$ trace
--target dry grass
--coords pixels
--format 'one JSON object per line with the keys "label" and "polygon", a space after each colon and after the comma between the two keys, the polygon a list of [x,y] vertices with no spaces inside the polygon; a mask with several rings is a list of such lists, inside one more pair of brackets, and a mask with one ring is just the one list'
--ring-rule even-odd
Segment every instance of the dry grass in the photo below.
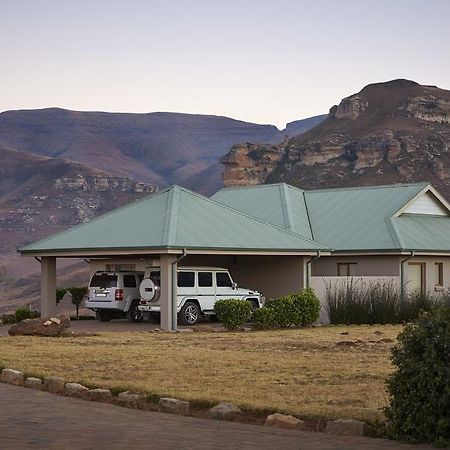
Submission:
{"label": "dry grass", "polygon": [[390,347],[401,326],[331,326],[326,327],[251,333],[196,333],[186,334],[130,333],[106,333],[99,336],[71,338],[0,337],[0,366],[18,369],[33,375],[60,375],[68,381],[74,381],[93,386],[135,390],[157,395],[167,395],[206,403],[224,400],[234,402],[245,408],[287,412],[306,418],[332,418],[339,417],[358,418],[372,422],[382,418],[381,409],[387,401],[384,382],[392,368],[390,362]]}

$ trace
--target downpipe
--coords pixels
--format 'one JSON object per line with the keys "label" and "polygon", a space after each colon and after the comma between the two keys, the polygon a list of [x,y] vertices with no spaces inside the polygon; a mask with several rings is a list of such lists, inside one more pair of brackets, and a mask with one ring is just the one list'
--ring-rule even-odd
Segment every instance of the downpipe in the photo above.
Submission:
{"label": "downpipe", "polygon": [[400,266],[400,298],[403,303],[404,299],[404,296],[405,292],[404,281],[405,273],[404,264],[412,258],[413,258],[415,254],[414,249],[409,256],[402,260],[401,259]]}
{"label": "downpipe", "polygon": [[304,287],[309,288],[310,286],[310,281],[312,269],[312,263],[317,260],[321,257],[321,255],[320,251],[318,251],[316,256],[312,257],[307,261],[306,268],[306,286]]}
{"label": "downpipe", "polygon": [[178,328],[177,325],[177,267],[179,262],[184,259],[187,255],[187,249],[183,249],[183,254],[178,257],[172,264],[172,299],[171,297],[172,305],[172,330],[176,332]]}

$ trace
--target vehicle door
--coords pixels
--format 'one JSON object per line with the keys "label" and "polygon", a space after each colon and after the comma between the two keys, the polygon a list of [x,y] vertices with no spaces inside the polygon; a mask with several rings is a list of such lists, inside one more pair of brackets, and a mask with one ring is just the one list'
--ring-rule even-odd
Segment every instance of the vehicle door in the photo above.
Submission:
{"label": "vehicle door", "polygon": [[195,279],[195,272],[191,270],[179,270],[177,276],[177,305],[179,306],[181,301],[185,298],[189,298],[196,299],[197,297],[197,291]]}
{"label": "vehicle door", "polygon": [[212,311],[216,300],[215,285],[213,278],[213,271],[197,271],[198,298],[202,311]]}
{"label": "vehicle door", "polygon": [[226,299],[235,298],[236,294],[232,287],[233,283],[229,273],[225,271],[215,272],[216,292],[216,300],[222,299]]}

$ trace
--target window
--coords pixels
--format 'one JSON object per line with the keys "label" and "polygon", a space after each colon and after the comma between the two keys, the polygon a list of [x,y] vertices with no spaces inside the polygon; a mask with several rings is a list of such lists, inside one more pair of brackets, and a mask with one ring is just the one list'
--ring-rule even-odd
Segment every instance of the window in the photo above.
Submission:
{"label": "window", "polygon": [[337,266],[337,272],[338,276],[355,276],[356,274],[356,269],[357,263],[338,263]]}
{"label": "window", "polygon": [[407,281],[405,284],[410,292],[425,293],[426,287],[426,263],[420,262],[412,262],[408,264],[408,276]]}
{"label": "window", "polygon": [[90,283],[90,287],[107,288],[113,287],[117,287],[117,275],[105,274],[95,274],[92,278]]}
{"label": "window", "polygon": [[193,287],[195,286],[194,281],[194,272],[178,272],[178,287]]}
{"label": "window", "polygon": [[123,280],[124,284],[124,288],[132,288],[136,287],[136,280],[135,275],[124,275]]}
{"label": "window", "polygon": [[442,287],[444,286],[443,277],[443,263],[441,262],[436,262],[435,265],[435,287]]}
{"label": "window", "polygon": [[150,274],[150,278],[156,286],[160,286],[160,271],[152,271]]}
{"label": "window", "polygon": [[212,287],[212,272],[198,272],[198,286],[201,287]]}
{"label": "window", "polygon": [[220,273],[216,273],[216,283],[217,287],[232,287],[232,282],[230,277],[228,273],[224,272],[218,272]]}

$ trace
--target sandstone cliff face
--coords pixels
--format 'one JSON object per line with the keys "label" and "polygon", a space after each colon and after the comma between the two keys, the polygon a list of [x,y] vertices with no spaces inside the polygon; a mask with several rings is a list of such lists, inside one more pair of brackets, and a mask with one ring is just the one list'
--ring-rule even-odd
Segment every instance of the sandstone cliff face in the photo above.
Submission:
{"label": "sandstone cliff face", "polygon": [[359,93],[345,99],[337,106],[332,107],[326,120],[305,134],[276,146],[256,146],[249,144],[233,147],[229,154],[221,159],[225,167],[224,176],[224,186],[244,185],[284,181],[301,187],[308,188],[382,184],[401,182],[430,181],[450,197],[450,92],[404,80],[396,80],[392,82],[369,85]]}

